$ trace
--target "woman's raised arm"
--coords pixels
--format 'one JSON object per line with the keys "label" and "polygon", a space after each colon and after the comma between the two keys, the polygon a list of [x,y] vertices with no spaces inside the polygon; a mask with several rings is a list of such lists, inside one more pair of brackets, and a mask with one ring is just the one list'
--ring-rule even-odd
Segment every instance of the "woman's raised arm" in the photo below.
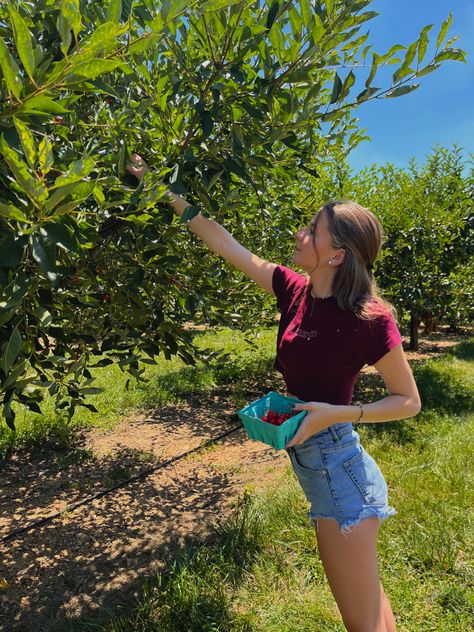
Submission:
{"label": "woman's raised arm", "polygon": [[[244,247],[219,223],[199,213],[188,222],[190,228],[208,247],[211,251],[223,258],[234,267],[242,272],[269,293],[274,294],[272,284],[273,272],[276,265],[257,256]],[[148,169],[146,163],[136,154],[131,154],[132,163],[127,166],[127,171],[141,180]],[[179,217],[181,216],[187,207],[191,206],[185,199],[175,194],[168,192],[165,199],[172,207]]]}

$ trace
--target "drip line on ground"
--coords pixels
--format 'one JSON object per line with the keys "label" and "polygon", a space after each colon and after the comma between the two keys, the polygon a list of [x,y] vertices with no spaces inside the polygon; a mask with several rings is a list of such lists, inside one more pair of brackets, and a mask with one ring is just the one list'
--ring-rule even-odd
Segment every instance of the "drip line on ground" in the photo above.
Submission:
{"label": "drip line on ground", "polygon": [[32,522],[7,534],[7,535],[0,538],[0,542],[6,542],[15,538],[25,532],[31,530],[38,528],[60,516],[65,512],[74,510],[83,505],[88,504],[94,500],[102,497],[118,489],[126,486],[153,473],[158,470],[166,467],[220,440],[242,428],[242,425],[238,425],[215,437],[210,439],[195,447],[183,453],[170,458],[165,461],[136,474],[107,488],[64,507],[63,509],[38,520]]}

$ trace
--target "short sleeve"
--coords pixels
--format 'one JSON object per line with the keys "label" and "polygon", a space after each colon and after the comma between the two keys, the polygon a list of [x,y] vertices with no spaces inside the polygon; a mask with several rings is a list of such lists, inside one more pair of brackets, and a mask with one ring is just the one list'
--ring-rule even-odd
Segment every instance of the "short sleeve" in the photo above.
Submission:
{"label": "short sleeve", "polygon": [[396,323],[390,313],[379,315],[372,319],[367,321],[361,321],[356,331],[355,340],[355,353],[359,359],[368,365],[374,365],[387,353],[402,342],[402,338]]}
{"label": "short sleeve", "polygon": [[273,273],[272,281],[272,285],[277,301],[277,305],[280,311],[283,313],[287,312],[293,299],[300,289],[306,285],[306,281],[304,277],[291,269],[283,266],[276,266]]}

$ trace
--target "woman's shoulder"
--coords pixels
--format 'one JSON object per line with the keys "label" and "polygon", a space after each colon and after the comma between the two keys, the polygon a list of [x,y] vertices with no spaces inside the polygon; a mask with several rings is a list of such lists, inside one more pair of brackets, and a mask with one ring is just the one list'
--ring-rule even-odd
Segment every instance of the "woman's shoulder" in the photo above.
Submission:
{"label": "woman's shoulder", "polygon": [[273,286],[277,285],[286,288],[295,288],[293,289],[308,285],[308,276],[300,274],[294,270],[288,267],[280,265],[277,265],[273,273]]}

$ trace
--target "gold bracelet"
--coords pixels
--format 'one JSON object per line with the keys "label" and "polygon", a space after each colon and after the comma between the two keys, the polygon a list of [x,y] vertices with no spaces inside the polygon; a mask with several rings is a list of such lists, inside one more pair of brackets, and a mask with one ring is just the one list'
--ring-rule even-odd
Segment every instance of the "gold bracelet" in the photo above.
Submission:
{"label": "gold bracelet", "polygon": [[358,403],[358,405],[360,408],[360,414],[358,418],[354,423],[359,423],[361,420],[363,416],[364,408],[363,410],[363,405],[360,403]]}

